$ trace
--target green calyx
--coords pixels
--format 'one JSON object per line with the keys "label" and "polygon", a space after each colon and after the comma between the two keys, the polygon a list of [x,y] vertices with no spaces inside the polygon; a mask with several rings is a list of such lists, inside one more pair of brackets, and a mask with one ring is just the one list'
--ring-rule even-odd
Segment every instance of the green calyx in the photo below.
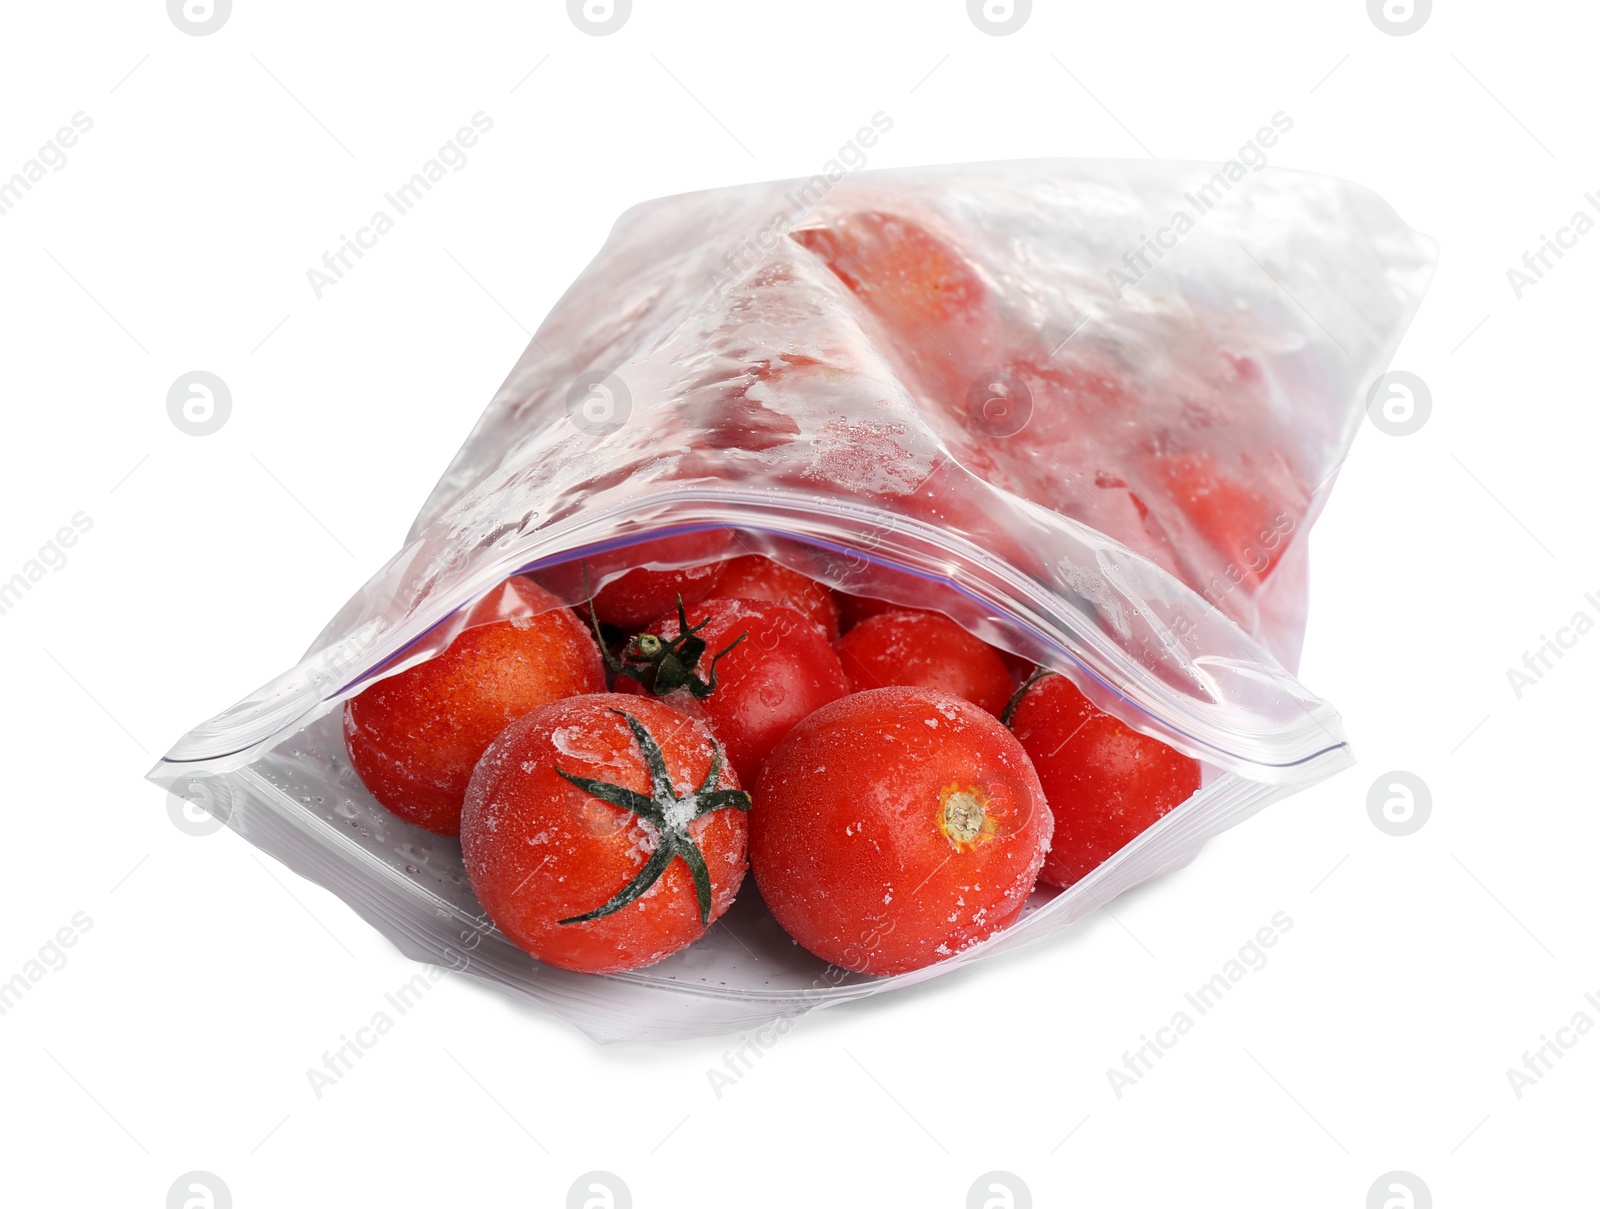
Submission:
{"label": "green calyx", "polygon": [[609,783],[556,771],[562,778],[600,800],[629,811],[650,822],[658,833],[658,841],[650,858],[633,880],[604,905],[586,913],[557,921],[563,925],[585,922],[610,915],[639,900],[664,873],[674,858],[681,856],[693,876],[702,925],[709,924],[712,892],[709,872],[704,857],[687,829],[693,820],[727,807],[749,812],[752,800],[746,791],[717,788],[724,760],[719,746],[715,751],[706,778],[698,788],[681,797],[674,791],[661,749],[644,724],[623,710],[612,710],[626,721],[650,773],[651,791],[647,794]]}
{"label": "green calyx", "polygon": [[[676,601],[679,620],[678,635],[670,640],[647,632],[630,637],[618,657],[611,655],[602,640],[600,647],[607,667],[613,674],[631,677],[659,697],[685,688],[699,701],[714,693],[717,683],[717,663],[748,636],[748,632],[741,634],[711,658],[706,678],[699,675],[700,662],[708,648],[699,633],[709,622],[709,617],[694,627],[688,624],[681,594]],[[601,631],[590,599],[591,618],[597,634]]]}

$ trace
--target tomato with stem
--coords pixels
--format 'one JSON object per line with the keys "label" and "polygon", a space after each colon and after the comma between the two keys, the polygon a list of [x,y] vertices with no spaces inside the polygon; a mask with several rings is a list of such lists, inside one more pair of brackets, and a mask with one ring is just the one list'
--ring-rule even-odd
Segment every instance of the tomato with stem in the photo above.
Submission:
{"label": "tomato with stem", "polygon": [[849,682],[822,628],[790,608],[776,603],[715,597],[679,610],[628,641],[614,667],[618,692],[653,693],[664,698],[687,694],[699,702],[742,780],[753,782],[769,752],[803,717],[849,692]]}
{"label": "tomato with stem", "polygon": [[462,817],[462,854],[471,886],[488,915],[513,943],[546,963],[581,972],[615,973],[653,964],[693,942],[731,905],[747,868],[747,821],[750,801],[707,726],[652,699],[593,693],[552,703],[515,722],[489,747],[473,776]]}

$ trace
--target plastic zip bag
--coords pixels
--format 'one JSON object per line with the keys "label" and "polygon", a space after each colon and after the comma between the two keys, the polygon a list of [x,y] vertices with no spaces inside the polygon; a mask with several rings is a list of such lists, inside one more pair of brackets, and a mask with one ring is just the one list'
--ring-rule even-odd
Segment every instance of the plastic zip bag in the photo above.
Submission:
{"label": "plastic zip bag", "polygon": [[[340,896],[407,954],[504,987],[603,1039],[712,1035],[910,984],[1061,930],[1114,895],[1190,861],[1209,837],[1352,761],[1336,712],[1292,677],[1307,614],[1306,539],[1361,419],[1364,389],[1389,361],[1431,275],[1433,249],[1369,191],[1331,179],[1277,170],[1258,172],[1197,214],[1185,196],[1226,168],[1199,164],[1045,161],[882,172],[731,188],[646,202],[623,215],[598,256],[551,313],[426,502],[402,550],[337,614],[295,668],[182,738],[150,778],[212,811],[257,846]],[[1069,675],[1097,706],[1204,763],[1202,789],[1085,878],[1062,892],[1038,888],[1018,921],[985,942],[910,974],[872,979],[813,958],[782,933],[747,880],[737,903],[701,940],[657,965],[625,974],[587,976],[542,965],[501,937],[473,899],[457,843],[390,816],[359,784],[343,751],[338,707],[369,684],[440,653],[462,629],[499,618],[508,576],[528,573],[571,605],[632,567],[641,540],[707,529],[736,530],[737,553],[760,552],[835,589],[943,612],[990,644]]]}

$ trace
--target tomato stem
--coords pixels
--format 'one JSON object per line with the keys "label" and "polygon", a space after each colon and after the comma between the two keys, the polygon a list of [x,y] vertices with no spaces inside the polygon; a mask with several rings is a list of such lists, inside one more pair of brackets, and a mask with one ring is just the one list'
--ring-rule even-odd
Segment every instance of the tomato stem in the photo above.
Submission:
{"label": "tomato stem", "polygon": [[638,900],[660,879],[675,857],[682,857],[693,878],[702,925],[709,924],[712,891],[709,872],[703,856],[688,830],[690,822],[720,809],[731,808],[749,812],[752,799],[744,790],[718,788],[724,762],[721,746],[715,746],[709,771],[700,786],[684,796],[676,794],[660,747],[644,723],[624,710],[611,710],[626,721],[650,774],[651,789],[648,794],[610,783],[555,770],[559,776],[598,799],[631,812],[650,822],[659,836],[654,852],[639,873],[604,905],[586,913],[557,921],[563,925],[585,922],[611,915]]}
{"label": "tomato stem", "polygon": [[[717,687],[717,663],[748,637],[748,630],[742,633],[711,658],[707,677],[702,678],[697,669],[708,647],[698,633],[711,621],[709,617],[693,627],[688,624],[682,594],[677,597],[679,628],[677,637],[668,640],[649,632],[636,634],[626,642],[619,657],[612,655],[602,641],[601,648],[606,665],[613,674],[632,678],[659,697],[686,688],[698,701],[709,697]],[[590,611],[594,619],[594,604],[591,596]]]}
{"label": "tomato stem", "polygon": [[1036,665],[1029,677],[1018,687],[1008,701],[1000,716],[1001,723],[1009,728],[1015,713],[1025,695],[1036,683],[1047,675],[1054,674],[1044,667]]}

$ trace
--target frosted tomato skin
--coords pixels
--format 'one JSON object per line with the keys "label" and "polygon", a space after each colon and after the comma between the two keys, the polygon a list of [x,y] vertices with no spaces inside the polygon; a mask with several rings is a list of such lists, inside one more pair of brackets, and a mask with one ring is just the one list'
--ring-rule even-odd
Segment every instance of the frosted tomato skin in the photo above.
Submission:
{"label": "frosted tomato skin", "polygon": [[1201,764],[1158,740],[1135,731],[1093,705],[1067,677],[1051,673],[1028,685],[1011,717],[1011,729],[1034,763],[1055,820],[1054,840],[1040,876],[1047,883],[1065,888],[1077,882],[1194,793],[1201,783]]}
{"label": "frosted tomato skin", "polygon": [[345,704],[343,732],[347,754],[360,780],[383,806],[406,821],[443,835],[458,835],[463,799],[474,768],[486,748],[510,722],[536,708],[564,697],[605,690],[604,669],[592,632],[551,593],[520,576],[502,585],[506,600],[538,615],[478,625],[464,630],[435,658],[374,684]]}
{"label": "frosted tomato skin", "polygon": [[[717,687],[700,702],[731,763],[746,783],[754,783],[769,752],[799,722],[821,706],[845,696],[851,688],[838,658],[822,628],[793,609],[771,602],[714,597],[685,610],[690,626],[707,623],[698,633],[708,646],[700,661],[700,676],[709,678],[711,659],[745,633],[746,638],[716,664]],[[657,621],[648,632],[670,639],[680,633],[676,612]]]}
{"label": "frosted tomato skin", "polygon": [[[560,922],[604,906],[642,870],[654,848],[654,828],[631,812],[598,799],[562,778],[556,769],[648,794],[651,785],[643,757],[619,709],[641,721],[660,745],[676,793],[685,794],[704,783],[717,745],[707,726],[653,699],[602,693],[569,698],[541,708],[512,724],[488,749],[473,776],[462,815],[462,852],[469,881],[483,909],[512,943],[547,964],[586,973],[616,973],[655,964],[705,934],[690,869],[678,856],[642,898],[603,918],[567,924]],[[711,923],[731,906],[747,869],[747,820],[741,811],[724,808],[688,823],[688,831],[704,856],[712,883]],[[739,789],[737,774],[724,766],[718,786]]]}
{"label": "frosted tomato skin", "polygon": [[921,611],[897,610],[875,614],[857,624],[835,645],[853,692],[894,685],[935,689],[961,697],[998,716],[1010,698],[1014,686],[1011,674],[997,651],[942,615]]}
{"label": "frosted tomato skin", "polygon": [[761,555],[745,555],[724,563],[711,596],[767,601],[788,606],[822,627],[830,641],[837,639],[840,632],[840,607],[831,590],[813,579]]}
{"label": "frosted tomato skin", "polygon": [[791,238],[822,259],[842,282],[893,327],[903,328],[908,336],[922,335],[926,327],[942,328],[970,320],[989,305],[989,293],[969,261],[953,246],[910,217],[877,211],[861,211],[834,218],[832,226],[803,227],[791,232]]}
{"label": "frosted tomato skin", "polygon": [[594,611],[601,622],[626,628],[638,628],[673,609],[680,594],[686,603],[695,603],[711,593],[722,570],[721,560],[733,541],[733,533],[727,530],[709,530],[646,541],[626,551],[635,562],[696,560],[696,564],[677,569],[659,570],[638,566],[600,588],[594,597]]}
{"label": "frosted tomato skin", "polygon": [[862,973],[888,976],[924,967],[958,953],[1015,919],[1031,890],[1050,844],[1052,818],[1037,776],[1021,745],[992,715],[962,698],[923,688],[893,687],[854,694],[822,708],[798,725],[770,756],[754,794],[750,819],[751,867],[764,900],[785,930],[808,951],[830,963]]}

